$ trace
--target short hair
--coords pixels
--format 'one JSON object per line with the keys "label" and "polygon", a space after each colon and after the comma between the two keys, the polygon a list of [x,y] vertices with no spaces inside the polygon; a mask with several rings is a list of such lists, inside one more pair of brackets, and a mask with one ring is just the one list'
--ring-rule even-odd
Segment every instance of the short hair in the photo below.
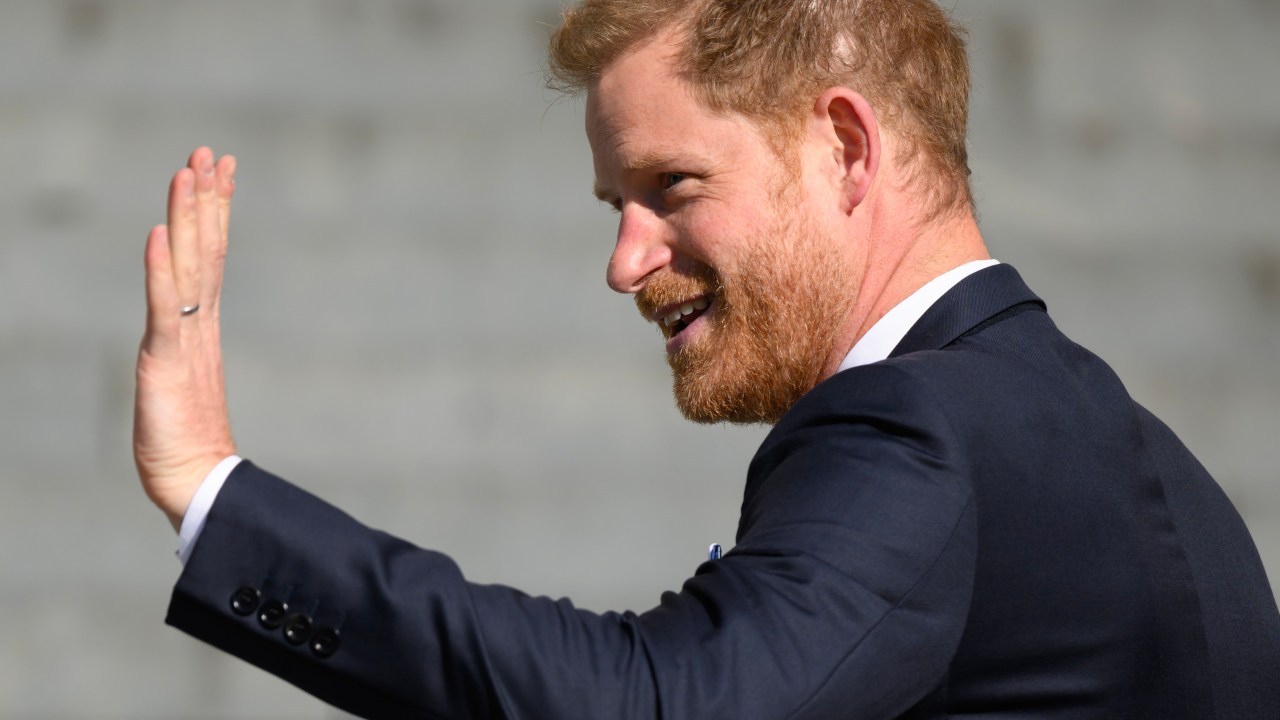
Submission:
{"label": "short hair", "polygon": [[970,81],[964,30],[931,0],[585,0],[563,12],[563,22],[550,39],[548,87],[572,96],[586,92],[610,63],[629,50],[670,28],[681,33],[683,47],[676,60],[704,103],[713,111],[737,113],[757,121],[784,149],[798,136],[807,110],[826,87],[845,85],[866,96],[881,122],[902,140],[897,161],[910,168],[908,178],[927,194],[929,218],[972,206],[966,140]]}

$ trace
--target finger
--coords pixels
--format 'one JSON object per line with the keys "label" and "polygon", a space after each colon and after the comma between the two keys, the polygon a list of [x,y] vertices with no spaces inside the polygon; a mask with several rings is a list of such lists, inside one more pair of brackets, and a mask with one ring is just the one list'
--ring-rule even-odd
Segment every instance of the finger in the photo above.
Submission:
{"label": "finger", "polygon": [[195,189],[195,173],[187,167],[176,173],[170,187],[168,218],[168,247],[172,261],[172,273],[179,306],[197,305],[200,301],[200,286],[197,219]]}
{"label": "finger", "polygon": [[148,234],[144,256],[146,274],[147,324],[142,347],[153,354],[162,354],[177,346],[180,316],[177,290],[175,286],[168,228],[164,225],[157,225]]}
{"label": "finger", "polygon": [[201,147],[192,154],[188,165],[194,173],[196,221],[201,284],[197,301],[208,308],[213,306],[219,289],[222,265],[220,215],[218,199],[216,195],[216,172],[213,152],[208,147]]}
{"label": "finger", "polygon": [[218,160],[215,166],[215,177],[214,190],[217,203],[217,214],[219,233],[215,241],[207,250],[207,265],[211,270],[206,281],[212,283],[214,288],[212,301],[210,307],[216,309],[220,299],[220,291],[228,245],[229,223],[232,197],[234,193],[235,183],[236,160],[233,156],[227,155]]}

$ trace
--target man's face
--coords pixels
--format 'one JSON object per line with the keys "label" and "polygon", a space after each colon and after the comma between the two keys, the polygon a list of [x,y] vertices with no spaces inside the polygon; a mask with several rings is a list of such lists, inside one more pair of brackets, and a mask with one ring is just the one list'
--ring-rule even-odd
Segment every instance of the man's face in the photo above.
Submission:
{"label": "man's face", "polygon": [[587,132],[594,156],[597,195],[620,212],[617,243],[608,270],[609,285],[617,291],[633,293],[640,312],[663,331],[678,407],[692,421],[775,422],[798,398],[819,382],[832,362],[838,331],[849,318],[857,287],[843,274],[850,265],[848,253],[815,211],[810,181],[803,167],[793,174],[779,159],[755,124],[740,116],[716,114],[703,107],[671,65],[672,46],[660,38],[610,64],[587,96]]}

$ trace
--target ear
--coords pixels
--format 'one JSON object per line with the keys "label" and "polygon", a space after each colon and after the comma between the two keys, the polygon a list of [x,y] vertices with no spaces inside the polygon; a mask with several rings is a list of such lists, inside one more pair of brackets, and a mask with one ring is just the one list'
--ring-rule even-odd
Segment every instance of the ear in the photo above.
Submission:
{"label": "ear", "polygon": [[861,204],[869,193],[878,172],[881,153],[881,146],[878,123],[870,105],[862,95],[844,87],[832,87],[823,92],[814,105],[812,117],[817,138],[822,144],[832,163],[833,177],[838,184],[842,211],[847,215]]}

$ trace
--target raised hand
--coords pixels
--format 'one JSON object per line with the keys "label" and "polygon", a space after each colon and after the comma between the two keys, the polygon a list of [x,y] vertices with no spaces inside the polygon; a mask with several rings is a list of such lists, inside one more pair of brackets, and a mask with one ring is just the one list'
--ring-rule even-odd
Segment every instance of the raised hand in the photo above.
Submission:
{"label": "raised hand", "polygon": [[227,242],[227,231],[236,162],[230,155],[215,161],[213,151],[204,146],[192,153],[187,166],[174,175],[169,191],[167,224],[152,228],[145,249],[147,320],[138,358],[134,426],[134,457],[145,492],[178,528],[197,487],[215,465],[236,450],[229,428],[220,343],[219,304]]}

